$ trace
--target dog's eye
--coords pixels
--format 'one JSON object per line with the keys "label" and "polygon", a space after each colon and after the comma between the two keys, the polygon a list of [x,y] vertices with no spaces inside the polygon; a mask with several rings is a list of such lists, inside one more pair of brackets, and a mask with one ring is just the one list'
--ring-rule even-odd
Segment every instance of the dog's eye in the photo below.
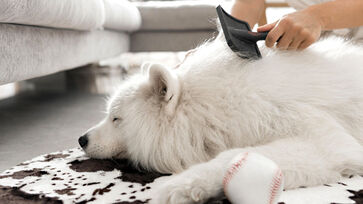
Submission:
{"label": "dog's eye", "polygon": [[115,122],[120,120],[120,118],[114,117],[112,120],[112,122]]}
{"label": "dog's eye", "polygon": [[161,93],[163,96],[166,95],[167,91],[167,87],[163,87],[161,91]]}

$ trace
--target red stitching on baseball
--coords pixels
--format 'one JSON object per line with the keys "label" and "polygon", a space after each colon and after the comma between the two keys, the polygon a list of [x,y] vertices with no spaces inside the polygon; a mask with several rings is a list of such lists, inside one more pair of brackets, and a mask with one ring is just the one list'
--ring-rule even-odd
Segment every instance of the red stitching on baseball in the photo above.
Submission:
{"label": "red stitching on baseball", "polygon": [[226,193],[226,190],[227,186],[231,179],[240,168],[242,167],[246,160],[248,155],[248,152],[245,152],[241,159],[240,159],[236,162],[231,165],[233,166],[229,168],[223,180],[223,184],[225,193]]}
{"label": "red stitching on baseball", "polygon": [[270,195],[269,204],[273,204],[273,202],[275,198],[282,183],[282,172],[279,168],[276,172],[274,177],[272,181],[272,185],[270,191]]}

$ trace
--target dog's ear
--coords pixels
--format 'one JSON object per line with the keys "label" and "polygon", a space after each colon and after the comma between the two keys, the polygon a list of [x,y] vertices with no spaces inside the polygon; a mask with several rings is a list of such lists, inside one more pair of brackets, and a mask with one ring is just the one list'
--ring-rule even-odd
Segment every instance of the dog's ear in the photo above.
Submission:
{"label": "dog's ear", "polygon": [[152,65],[152,63],[147,61],[148,62],[143,62],[143,63],[140,68],[141,69],[141,73],[144,75],[148,74],[150,66]]}
{"label": "dog's ear", "polygon": [[149,76],[149,81],[150,81],[153,92],[159,96],[166,104],[165,109],[168,115],[170,116],[174,114],[180,95],[181,90],[180,83],[180,82],[176,74],[162,65],[158,64],[151,64],[148,66]]}

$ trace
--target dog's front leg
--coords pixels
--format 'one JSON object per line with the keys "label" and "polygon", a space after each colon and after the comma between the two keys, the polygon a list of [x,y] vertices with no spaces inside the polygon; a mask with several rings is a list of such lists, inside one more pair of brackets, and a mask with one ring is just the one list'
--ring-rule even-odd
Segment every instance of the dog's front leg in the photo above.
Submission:
{"label": "dog's front leg", "polygon": [[[196,203],[203,203],[209,199],[222,194],[223,190],[222,182],[228,164],[234,156],[242,152],[250,151],[261,154],[271,159],[277,163],[282,170],[285,180],[285,188],[293,188],[301,186],[311,186],[336,181],[342,176],[340,171],[344,165],[348,166],[350,159],[354,166],[359,165],[362,151],[358,149],[355,151],[350,152],[350,156],[336,150],[336,148],[344,148],[348,146],[353,149],[358,147],[349,135],[343,133],[335,132],[336,134],[325,137],[296,137],[281,139],[262,146],[228,150],[221,153],[215,158],[208,162],[195,165],[183,172],[174,176],[159,189],[154,195],[158,198],[153,198],[151,203],[167,204]],[[346,158],[346,164],[341,164],[336,161],[340,158]]]}
{"label": "dog's front leg", "polygon": [[246,151],[246,149],[233,149],[224,152],[220,154],[215,158],[207,162],[199,164],[192,166],[187,170],[179,174],[174,175],[174,176],[160,187],[155,194],[155,198],[152,199],[150,203],[155,204],[179,204],[202,203],[213,197],[215,197],[222,194],[223,191],[222,186],[222,182],[224,174],[225,168],[229,161],[236,155],[241,152]]}

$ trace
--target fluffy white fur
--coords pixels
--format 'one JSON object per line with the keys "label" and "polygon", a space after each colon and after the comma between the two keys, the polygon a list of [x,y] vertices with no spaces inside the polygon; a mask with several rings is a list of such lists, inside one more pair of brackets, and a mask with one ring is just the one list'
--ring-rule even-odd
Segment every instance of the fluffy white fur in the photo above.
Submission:
{"label": "fluffy white fur", "polygon": [[161,189],[160,197],[152,201],[156,203],[201,203],[212,197],[219,195],[222,191],[222,182],[226,164],[237,154],[244,151],[250,151],[262,154],[275,161],[283,171],[285,179],[285,188],[316,185],[336,181],[342,176],[348,174],[363,173],[363,48],[337,38],[330,38],[316,43],[306,50],[299,52],[285,52],[261,47],[263,58],[256,61],[248,61],[240,58],[228,48],[222,35],[215,40],[204,44],[191,53],[177,69],[166,68],[159,64],[145,64],[141,73],[127,81],[110,100],[107,117],[88,133],[89,143],[84,152],[95,158],[126,157],[142,167],[162,172],[179,172],[176,176]]}

